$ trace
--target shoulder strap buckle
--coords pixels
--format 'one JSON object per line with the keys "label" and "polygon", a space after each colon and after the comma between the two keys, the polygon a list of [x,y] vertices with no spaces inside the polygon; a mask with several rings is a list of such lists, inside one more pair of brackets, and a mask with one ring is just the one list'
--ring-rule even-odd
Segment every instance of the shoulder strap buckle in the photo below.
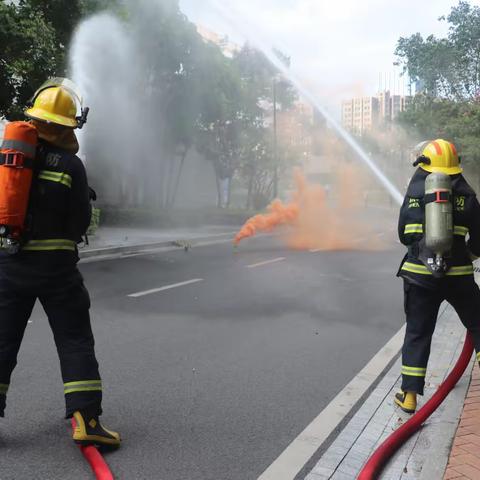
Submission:
{"label": "shoulder strap buckle", "polygon": [[5,166],[5,167],[22,169],[23,168],[33,168],[33,159],[26,159],[24,154],[20,152],[10,152],[8,153],[0,153],[0,166]]}
{"label": "shoulder strap buckle", "polygon": [[4,165],[8,167],[21,168],[23,168],[24,160],[24,156],[22,153],[18,152],[11,152],[5,154],[4,153],[5,157]]}
{"label": "shoulder strap buckle", "polygon": [[451,201],[452,200],[452,196],[450,192],[445,190],[435,190],[434,192],[426,194],[424,198],[425,204],[434,203],[447,203]]}

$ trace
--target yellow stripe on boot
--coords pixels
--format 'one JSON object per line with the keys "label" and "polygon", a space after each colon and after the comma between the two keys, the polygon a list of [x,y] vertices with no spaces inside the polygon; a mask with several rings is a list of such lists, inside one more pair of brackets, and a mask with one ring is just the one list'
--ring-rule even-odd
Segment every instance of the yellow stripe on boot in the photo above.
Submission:
{"label": "yellow stripe on boot", "polygon": [[394,400],[396,405],[397,405],[405,412],[411,414],[415,413],[417,404],[417,394],[414,392],[409,392],[399,391],[395,396]]}
{"label": "yellow stripe on boot", "polygon": [[100,422],[97,415],[90,418],[85,417],[80,411],[77,411],[73,414],[76,424],[73,434],[73,439],[75,443],[82,445],[90,445],[111,446],[116,447],[120,446],[121,440],[120,435],[116,432],[111,431],[105,428]]}

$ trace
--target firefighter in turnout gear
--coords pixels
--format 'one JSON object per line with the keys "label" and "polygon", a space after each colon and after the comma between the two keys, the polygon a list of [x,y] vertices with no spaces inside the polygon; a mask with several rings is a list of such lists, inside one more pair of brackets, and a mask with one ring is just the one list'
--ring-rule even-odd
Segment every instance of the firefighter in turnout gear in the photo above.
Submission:
{"label": "firefighter in turnout gear", "polygon": [[[428,143],[414,164],[419,167],[411,179],[400,213],[398,232],[400,240],[409,250],[402,262],[398,274],[404,280],[404,300],[406,316],[406,333],[402,351],[402,390],[395,395],[395,403],[407,413],[415,413],[418,394],[423,395],[426,371],[432,339],[440,306],[443,301],[450,303],[473,338],[478,360],[480,360],[480,290],[474,280],[473,259],[480,256],[480,206],[475,194],[463,176],[457,152],[453,144],[441,139]],[[446,243],[447,247],[439,255],[431,250],[428,236],[440,229],[450,233],[451,239]],[[443,188],[429,190],[431,182],[440,182]],[[435,208],[437,217],[431,215]]]}
{"label": "firefighter in turnout gear", "polygon": [[[77,265],[78,259],[77,245],[85,234],[90,222],[91,212],[90,199],[91,195],[84,166],[76,154],[79,148],[74,129],[81,128],[86,121],[88,110],[82,108],[81,98],[76,92],[74,84],[65,79],[53,79],[39,89],[33,99],[33,106],[24,112],[39,134],[35,157],[35,166],[29,198],[25,233],[19,251],[15,254],[0,248],[0,417],[4,416],[7,393],[26,326],[35,303],[39,300],[48,318],[59,356],[66,404],[66,418],[74,417],[77,423],[72,437],[76,443],[117,446],[121,443],[119,434],[105,429],[100,422],[102,395],[102,384],[94,349],[94,340],[89,317],[90,299]],[[77,117],[78,107],[82,114]]]}

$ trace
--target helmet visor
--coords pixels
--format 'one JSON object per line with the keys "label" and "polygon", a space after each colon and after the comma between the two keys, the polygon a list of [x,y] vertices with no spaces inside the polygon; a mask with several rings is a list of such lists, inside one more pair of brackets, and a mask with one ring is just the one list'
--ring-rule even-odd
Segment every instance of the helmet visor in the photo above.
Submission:
{"label": "helmet visor", "polygon": [[412,157],[414,157],[416,159],[423,154],[424,151],[426,147],[426,146],[431,142],[427,140],[419,143],[413,148],[412,153]]}
{"label": "helmet visor", "polygon": [[55,77],[47,80],[34,94],[30,101],[32,104],[38,95],[44,90],[54,87],[62,87],[69,91],[68,92],[72,94],[77,101],[81,111],[83,107],[83,98],[76,84],[70,80],[66,78],[60,77]]}

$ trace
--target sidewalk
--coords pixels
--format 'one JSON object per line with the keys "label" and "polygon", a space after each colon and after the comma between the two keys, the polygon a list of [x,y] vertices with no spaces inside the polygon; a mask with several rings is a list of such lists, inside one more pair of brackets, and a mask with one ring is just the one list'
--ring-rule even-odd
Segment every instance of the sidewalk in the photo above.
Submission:
{"label": "sidewalk", "polygon": [[80,246],[79,250],[80,258],[85,259],[95,257],[135,253],[151,249],[155,249],[167,247],[180,247],[194,243],[206,241],[225,240],[233,238],[236,231],[236,226],[215,226],[204,226],[192,229],[183,228],[171,229],[156,229],[124,227],[100,227],[95,235],[89,236],[89,244],[84,246]]}
{"label": "sidewalk", "polygon": [[444,480],[475,480],[480,479],[480,370],[478,366],[474,366],[470,387],[465,402],[464,408],[454,441],[447,468],[444,476]]}
{"label": "sidewalk", "polygon": [[[401,358],[398,358],[386,374],[353,416],[346,426],[320,458],[309,474],[305,478],[309,480],[354,480],[367,460],[374,451],[397,427],[411,417],[394,406],[392,400],[394,394],[400,387]],[[469,367],[456,387],[450,394],[440,408],[431,416],[422,429],[409,440],[387,464],[379,478],[383,480],[439,480],[443,478],[452,444],[462,412],[465,398],[470,382],[472,368]],[[433,394],[456,362],[464,342],[465,330],[453,309],[445,304],[439,318],[432,346],[432,351],[427,372],[425,396],[420,398],[420,406]],[[472,425],[480,424],[480,379],[474,385],[474,389],[466,401],[466,409],[475,412],[474,418],[471,413],[464,414],[463,423],[457,434],[461,436],[456,444],[451,461],[452,472],[473,472],[472,468],[478,468],[476,476],[462,476],[458,473],[458,478],[480,479],[480,460],[472,454],[476,444],[480,453],[480,436],[474,435]],[[460,444],[469,446],[470,451],[466,454],[460,449]],[[449,480],[457,477],[449,476]],[[474,467],[470,464],[477,462]]]}

